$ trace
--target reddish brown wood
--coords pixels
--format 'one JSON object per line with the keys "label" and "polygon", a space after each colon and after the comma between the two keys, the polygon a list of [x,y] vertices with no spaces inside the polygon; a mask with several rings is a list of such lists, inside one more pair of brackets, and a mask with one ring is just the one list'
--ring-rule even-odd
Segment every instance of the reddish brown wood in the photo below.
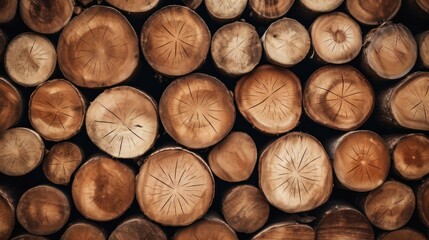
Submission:
{"label": "reddish brown wood", "polygon": [[15,17],[18,5],[18,0],[3,0],[1,4],[0,5],[0,23],[5,23],[9,22]]}
{"label": "reddish brown wood", "polygon": [[67,227],[67,228],[64,232],[61,237],[61,240],[106,240],[106,238],[104,232],[100,229],[94,225],[89,223],[83,222],[77,222]]}
{"label": "reddish brown wood", "polygon": [[109,240],[124,240],[128,239],[139,240],[167,240],[165,233],[155,224],[151,222],[147,219],[138,215],[137,217],[131,217],[124,221],[114,229],[109,238]]}
{"label": "reddish brown wood", "polygon": [[23,109],[23,102],[21,94],[6,78],[0,77],[0,116],[5,116],[0,119],[0,132],[1,132],[17,124],[21,117]]}
{"label": "reddish brown wood", "polygon": [[11,190],[3,186],[0,186],[0,239],[8,239],[10,235],[11,235],[15,225],[15,220],[16,202]]}
{"label": "reddish brown wood", "polygon": [[418,214],[423,224],[427,227],[429,227],[429,178],[428,178],[423,182],[421,183],[417,191],[417,197],[416,195],[417,201],[417,206]]}
{"label": "reddish brown wood", "polygon": [[178,231],[174,236],[174,240],[204,239],[217,240],[238,240],[236,233],[223,221],[217,218],[209,217],[199,221],[183,229]]}
{"label": "reddish brown wood", "polygon": [[289,240],[315,240],[315,232],[313,228],[305,224],[300,224],[296,222],[289,221],[285,221],[270,225],[261,231],[251,239],[253,240],[272,240],[276,239]]}

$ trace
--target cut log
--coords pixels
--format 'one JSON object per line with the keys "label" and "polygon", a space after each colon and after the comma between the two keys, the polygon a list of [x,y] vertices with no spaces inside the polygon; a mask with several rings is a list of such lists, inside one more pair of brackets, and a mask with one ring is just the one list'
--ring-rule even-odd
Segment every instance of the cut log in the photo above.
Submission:
{"label": "cut log", "polygon": [[84,157],[83,151],[80,147],[75,144],[71,142],[62,142],[52,146],[49,152],[45,157],[42,164],[44,174],[48,180],[56,184],[63,185],[68,185],[70,181],[72,175],[81,163]]}
{"label": "cut log", "polygon": [[202,4],[203,0],[182,0],[183,3],[189,8],[194,10],[196,9]]}
{"label": "cut log", "polygon": [[14,229],[15,223],[15,217],[16,203],[11,191],[5,187],[0,185],[0,239],[9,239],[9,237],[12,233]]}
{"label": "cut log", "polygon": [[204,0],[205,4],[206,7],[208,12],[212,18],[220,22],[230,21],[239,18],[245,9],[247,5],[248,0]]}
{"label": "cut log", "polygon": [[306,28],[300,23],[294,19],[288,18],[283,18],[272,23],[268,28],[262,37],[262,41],[265,55],[271,63],[285,67],[290,67],[302,61],[307,55],[310,49],[311,42],[309,34]]}
{"label": "cut log", "polygon": [[116,160],[103,156],[95,156],[90,159],[81,166],[77,172],[74,178],[71,191],[74,203],[78,211],[87,218],[97,221],[107,221],[115,219],[122,215],[131,205],[134,199],[135,191],[135,174],[128,166]]}
{"label": "cut log", "polygon": [[9,81],[2,77],[0,77],[0,116],[5,116],[0,118],[0,132],[10,128],[18,123],[21,117],[23,110],[23,101],[20,93]]}
{"label": "cut log", "polygon": [[429,183],[429,179],[428,177],[419,187],[417,193],[417,206],[418,214],[420,218],[422,223],[427,227],[429,228]]}
{"label": "cut log", "polygon": [[371,131],[365,130],[358,130],[349,132],[335,139],[329,146],[330,155],[333,160],[333,167],[337,178],[342,186],[353,191],[360,192],[365,192],[370,191],[380,186],[385,180],[388,174],[390,166],[390,158],[388,149],[383,139],[377,134]]}
{"label": "cut log", "polygon": [[133,0],[129,1],[117,0],[106,0],[106,2],[115,7],[124,11],[134,13],[143,13],[148,12],[154,9],[160,2],[160,0]]}
{"label": "cut log", "polygon": [[364,1],[360,0],[346,0],[346,7],[348,12],[358,21],[364,24],[369,25],[378,25],[390,20],[396,15],[399,10],[401,6],[401,0],[369,0]]}
{"label": "cut log", "polygon": [[211,55],[216,67],[223,73],[229,76],[239,76],[247,73],[253,70],[260,61],[262,54],[262,48],[258,33],[256,31],[255,27],[247,23],[239,21],[227,24],[218,29],[213,36],[211,44]]}
{"label": "cut log", "polygon": [[310,28],[310,33],[312,41],[312,45],[317,56],[321,60],[328,63],[339,64],[347,63],[355,58],[360,52],[362,45],[362,36],[361,30],[357,22],[344,13],[340,12],[332,12],[319,16],[313,23]]}
{"label": "cut log", "polygon": [[416,230],[408,228],[405,228],[387,233],[381,236],[378,240],[403,240],[407,239],[416,240],[427,240],[427,239],[423,234]]}
{"label": "cut log", "polygon": [[53,45],[50,40],[43,36],[35,33],[27,32],[29,33],[23,33],[12,39],[5,51],[4,63],[6,71],[11,79],[18,84],[23,86],[30,87],[36,86],[45,81],[51,76],[55,69],[57,56]]}
{"label": "cut log", "polygon": [[[418,46],[419,52],[420,61],[424,68],[429,68],[429,30],[419,34],[416,38]],[[1,57],[1,53],[0,55]]]}
{"label": "cut log", "polygon": [[274,206],[288,213],[293,213],[311,210],[321,205],[327,201],[331,193],[333,186],[333,179],[331,163],[325,150],[318,140],[312,136],[304,133],[297,132],[293,132],[279,138],[268,146],[262,153],[259,160],[259,185],[269,202]]}
{"label": "cut log", "polygon": [[288,222],[282,222],[271,225],[265,228],[252,238],[252,240],[272,240],[276,239],[289,240],[315,240],[315,232],[313,228],[307,225],[294,222]]}
{"label": "cut log", "polygon": [[325,1],[327,0],[322,1],[306,0],[299,0],[299,1],[301,4],[303,6],[308,10],[312,12],[319,13],[325,12],[329,12],[334,10],[340,6],[343,2],[345,0],[331,0]]}
{"label": "cut log", "polygon": [[359,71],[350,65],[335,66],[331,65],[319,69],[312,74],[307,81],[303,96],[303,104],[306,114],[314,121],[328,127],[344,131],[350,131],[358,128],[368,119],[372,112],[375,104],[375,97],[373,89],[371,85]]}
{"label": "cut log", "polygon": [[29,234],[22,234],[24,235],[20,235],[13,238],[10,240],[48,240],[47,238],[40,236],[33,235]]}
{"label": "cut log", "polygon": [[22,176],[34,170],[42,161],[45,149],[44,143],[41,137],[35,132],[30,129],[19,127],[21,128],[12,128],[0,133],[0,172],[9,176]]}
{"label": "cut log", "polygon": [[389,148],[393,162],[392,166],[396,174],[407,180],[415,180],[420,179],[429,173],[429,139],[426,135],[422,134],[414,133],[416,134],[410,134],[398,136],[391,137],[386,139],[386,142]]}
{"label": "cut log", "polygon": [[144,240],[148,239],[153,240],[168,240],[165,234],[157,225],[142,217],[136,216],[138,217],[133,217],[129,218],[116,227],[114,231],[110,234],[109,240],[124,240],[128,239],[139,240]]}
{"label": "cut log", "polygon": [[197,155],[189,151],[177,147],[175,148],[163,148],[150,155],[145,161],[141,168],[136,180],[136,195],[139,206],[145,215],[149,218],[163,225],[172,226],[187,226],[203,216],[208,210],[212,203],[214,196],[214,180],[211,171],[203,159]]}
{"label": "cut log", "polygon": [[216,240],[239,240],[234,230],[223,221],[216,218],[208,218],[199,221],[183,229],[178,231],[174,236],[173,240],[205,239]]}
{"label": "cut log", "polygon": [[5,23],[9,22],[15,17],[18,5],[18,0],[3,0],[1,4],[0,5],[0,23]]}
{"label": "cut log", "polygon": [[16,212],[17,219],[21,225],[30,233],[38,235],[47,235],[55,233],[61,229],[66,223],[70,215],[70,204],[66,195],[61,191],[53,187],[45,185],[39,185],[28,190],[22,195],[19,201]]}
{"label": "cut log", "polygon": [[169,76],[181,76],[192,72],[202,65],[207,56],[210,45],[211,34],[203,19],[195,12],[184,6],[173,5],[165,7],[151,15],[144,24],[141,33],[141,45],[143,54],[146,60],[153,69],[162,74]]}
{"label": "cut log", "polygon": [[389,80],[401,78],[407,74],[413,67],[417,59],[417,44],[412,34],[406,26],[399,24],[386,23],[372,30],[366,35],[362,52],[362,61],[363,67],[369,75],[373,76],[379,80]]}
{"label": "cut log", "polygon": [[249,122],[256,128],[264,133],[277,135],[291,130],[297,126],[302,112],[302,97],[300,80],[294,73],[289,70],[275,66],[269,65],[263,65],[258,67],[252,72],[239,80],[235,88],[235,98],[238,109],[245,119]]}
{"label": "cut log", "polygon": [[0,63],[3,59],[3,54],[5,49],[7,45],[7,38],[3,30],[1,28],[0,31]]}
{"label": "cut log", "polygon": [[60,36],[58,43],[58,62],[61,70],[65,77],[80,87],[96,88],[109,86],[121,83],[130,78],[137,66],[139,55],[138,41],[136,33],[126,18],[118,11],[110,7],[98,6],[94,6],[89,8],[77,16],[65,27]]}
{"label": "cut log", "polygon": [[429,130],[429,72],[416,72],[409,75],[400,82],[382,92],[378,95],[379,109],[378,118],[385,124],[389,126],[393,126],[419,130]]}
{"label": "cut log", "polygon": [[61,240],[77,240],[75,239],[84,240],[106,240],[105,234],[104,234],[102,230],[92,224],[83,222],[79,222],[71,225],[67,227],[67,228],[61,237]]}
{"label": "cut log", "polygon": [[237,182],[247,180],[251,175],[257,162],[257,148],[252,138],[246,132],[233,132],[211,150],[208,156],[208,162],[211,169],[216,176],[225,181],[230,182]]}
{"label": "cut log", "polygon": [[235,109],[232,95],[223,83],[214,77],[205,74],[195,73],[190,75],[176,79],[166,88],[161,97],[159,105],[159,115],[166,132],[177,142],[187,147],[196,149],[209,147],[219,142],[229,133],[233,126],[235,118]]}
{"label": "cut log", "polygon": [[249,0],[249,6],[256,18],[263,21],[270,21],[281,17],[287,13],[292,6],[294,2],[294,0],[283,0],[279,1],[275,0]]}
{"label": "cut log", "polygon": [[252,233],[258,230],[265,224],[269,217],[270,207],[264,196],[259,189],[251,185],[239,185],[226,192],[222,202],[222,213],[226,221],[235,231],[245,233]]}
{"label": "cut log", "polygon": [[92,142],[102,150],[114,157],[121,158],[134,158],[142,155],[153,146],[158,135],[158,119],[156,102],[148,95],[144,92],[132,87],[126,86],[121,86],[106,90],[93,101],[88,109],[86,117],[86,128],[88,135]]}

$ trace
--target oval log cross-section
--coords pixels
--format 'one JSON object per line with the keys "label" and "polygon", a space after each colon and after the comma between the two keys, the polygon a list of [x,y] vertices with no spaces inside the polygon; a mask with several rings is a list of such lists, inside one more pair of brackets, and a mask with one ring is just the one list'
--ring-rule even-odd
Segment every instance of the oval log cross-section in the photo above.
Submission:
{"label": "oval log cross-section", "polygon": [[106,240],[105,234],[104,234],[102,230],[92,224],[83,222],[79,222],[73,224],[68,227],[67,228],[61,237],[61,240]]}
{"label": "oval log cross-section", "polygon": [[0,187],[0,239],[9,239],[9,237],[12,233],[14,229],[15,224],[16,204],[16,203],[11,191],[5,187],[1,186]]}
{"label": "oval log cross-section", "polygon": [[[419,52],[419,56],[421,63],[424,67],[429,68],[429,30],[419,34],[416,38],[418,46]],[[0,56],[1,58],[1,53]]]}
{"label": "oval log cross-section", "polygon": [[313,228],[307,225],[293,222],[281,222],[276,224],[271,225],[262,230],[256,235],[251,240],[273,240],[277,239],[286,240],[315,240],[315,232]]}
{"label": "oval log cross-section", "polygon": [[428,177],[419,187],[417,193],[417,204],[418,214],[420,218],[422,223],[427,227],[429,228],[429,200],[428,202],[429,196],[429,179]]}
{"label": "oval log cross-section", "polygon": [[264,21],[268,21],[273,20],[282,16],[286,14],[292,6],[295,0],[249,0],[249,6],[252,11],[256,16],[259,19]]}
{"label": "oval log cross-section", "polygon": [[204,0],[205,5],[211,17],[220,22],[227,21],[238,18],[243,12],[245,9],[247,5],[248,0]]}
{"label": "oval log cross-section", "polygon": [[151,222],[145,218],[137,216],[138,217],[133,217],[129,218],[116,227],[114,231],[110,234],[109,240],[167,240],[165,233],[155,224]]}
{"label": "oval log cross-section", "polygon": [[15,16],[17,11],[18,5],[18,0],[4,0],[0,6],[0,23],[6,23],[11,21]]}
{"label": "oval log cross-section", "polygon": [[399,10],[401,6],[401,0],[346,0],[346,7],[349,13],[356,19],[360,22],[364,24],[371,25],[377,25],[390,20],[394,17]]}
{"label": "oval log cross-section", "polygon": [[17,124],[21,117],[23,105],[23,101],[20,92],[8,81],[4,78],[0,76],[0,116],[8,116],[0,118],[0,132],[1,132]]}
{"label": "oval log cross-section", "polygon": [[216,218],[209,219],[204,219],[197,222],[183,229],[178,231],[174,236],[173,240],[187,240],[191,239],[200,240],[206,239],[215,240],[238,240],[237,236],[233,229],[232,229],[223,221]]}
{"label": "oval log cross-section", "polygon": [[345,0],[326,0],[322,1],[314,0],[299,0],[300,3],[307,9],[311,11],[316,13],[329,12],[334,10],[340,6],[343,2]]}
{"label": "oval log cross-section", "polygon": [[143,13],[151,11],[153,9],[159,4],[160,0],[125,0],[127,1],[119,0],[106,0],[106,2],[115,7],[124,11],[134,13]]}

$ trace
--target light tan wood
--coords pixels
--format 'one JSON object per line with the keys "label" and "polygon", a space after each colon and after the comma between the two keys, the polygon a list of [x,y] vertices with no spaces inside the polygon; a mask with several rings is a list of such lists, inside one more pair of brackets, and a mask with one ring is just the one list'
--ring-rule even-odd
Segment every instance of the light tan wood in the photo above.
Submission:
{"label": "light tan wood", "polygon": [[387,233],[377,239],[380,240],[402,240],[406,239],[417,240],[427,240],[427,239],[423,234],[416,230],[409,228],[405,228]]}
{"label": "light tan wood", "polygon": [[370,191],[380,186],[386,179],[389,172],[390,164],[390,158],[388,149],[384,141],[377,133],[366,130],[358,130],[349,132],[337,138],[330,146],[331,155],[333,158],[333,167],[338,180],[345,187],[353,191],[360,192],[365,192]]}
{"label": "light tan wood", "polygon": [[362,52],[363,66],[368,73],[382,79],[391,80],[400,78],[406,75],[413,67],[417,59],[417,45],[415,40],[409,29],[405,25],[399,24],[386,23],[372,30],[366,35]]}
{"label": "light tan wood", "polygon": [[15,17],[18,5],[18,0],[3,0],[1,5],[0,6],[0,23],[5,23],[9,22]]}
{"label": "light tan wood", "polygon": [[170,226],[187,226],[203,216],[207,211],[211,205],[214,197],[214,180],[211,171],[203,159],[197,155],[187,150],[180,148],[164,148],[157,151],[146,158],[144,163],[141,168],[136,180],[136,195],[139,206],[145,215],[149,218],[163,225]]}
{"label": "light tan wood", "polygon": [[0,76],[0,116],[5,116],[0,118],[0,132],[10,128],[18,123],[21,117],[23,109],[23,101],[20,92],[6,79]]}
{"label": "light tan wood", "polygon": [[247,5],[248,0],[204,0],[205,5],[210,16],[216,20],[221,22],[226,21],[228,21],[239,18],[245,9]]}
{"label": "light tan wood", "polygon": [[285,221],[287,222],[282,222],[271,225],[262,230],[256,235],[251,240],[272,240],[276,239],[289,240],[315,240],[315,232],[313,228],[307,225],[294,222],[289,222]]}
{"label": "light tan wood", "polygon": [[60,36],[58,43],[58,60],[59,66],[64,76],[75,84],[82,87],[95,88],[110,86],[121,83],[130,78],[137,66],[139,57],[138,39],[134,30],[126,18],[118,11],[110,7],[98,6],[94,6],[87,9],[76,17],[65,27]]}
{"label": "light tan wood", "polygon": [[208,162],[211,169],[216,176],[225,181],[230,182],[237,182],[247,180],[251,175],[257,162],[257,148],[252,138],[246,132],[232,132],[228,136],[214,147],[210,152],[208,156]]}
{"label": "light tan wood", "polygon": [[4,186],[0,186],[0,239],[9,239],[9,238],[13,231],[15,226],[15,219],[16,203],[11,191],[5,187]]}
{"label": "light tan wood", "polygon": [[[3,58],[4,51],[7,45],[7,40],[8,40],[6,36],[6,35],[2,29],[0,29],[0,61],[4,59]],[[1,12],[1,8],[0,10]]]}
{"label": "light tan wood", "polygon": [[360,126],[368,119],[372,112],[375,104],[375,95],[371,85],[364,76],[356,69],[349,65],[342,65],[340,66],[333,65],[323,67],[315,71],[309,78],[304,89],[303,100],[304,109],[307,115],[314,121],[328,127],[344,131],[357,129]]}
{"label": "light tan wood", "polygon": [[416,197],[417,199],[417,211],[422,223],[427,227],[429,227],[429,200],[428,202],[429,196],[429,178],[427,178],[419,187],[417,191]]}
{"label": "light tan wood", "polygon": [[205,148],[214,145],[223,139],[230,131],[233,126],[235,118],[235,109],[232,95],[223,83],[214,77],[200,73],[195,73],[176,79],[166,88],[161,97],[159,105],[159,115],[166,132],[177,142],[187,147],[195,149]]}
{"label": "light tan wood", "polygon": [[72,175],[79,166],[84,158],[84,154],[82,149],[77,145],[71,142],[63,142],[53,145],[49,152],[45,157],[42,164],[44,174],[48,180],[56,184],[63,185],[68,185],[70,181]]}
{"label": "light tan wood", "polygon": [[66,195],[61,191],[53,187],[45,185],[39,185],[28,190],[22,195],[19,201],[16,212],[17,219],[21,225],[30,233],[38,235],[47,235],[55,233],[61,229],[66,223],[70,215],[70,204]]}
{"label": "light tan wood", "polygon": [[106,239],[105,235],[102,230],[92,224],[83,222],[78,222],[68,226],[64,233],[62,234],[61,239],[62,240],[77,240],[75,239],[84,240],[104,240]]}
{"label": "light tan wood", "polygon": [[189,8],[194,10],[196,9],[202,4],[203,0],[182,0],[183,3]]}
{"label": "light tan wood", "polygon": [[144,24],[141,33],[141,45],[144,57],[148,63],[155,71],[168,76],[181,76],[195,71],[205,60],[207,56],[210,44],[211,35],[209,30],[203,19],[193,11],[183,6],[173,5],[165,7],[151,15]]}
{"label": "light tan wood", "polygon": [[345,0],[326,0],[322,1],[316,0],[299,0],[300,3],[307,9],[313,12],[319,13],[324,12],[329,12],[334,10],[340,6],[344,1]]}
{"label": "light tan wood", "polygon": [[138,216],[129,218],[116,227],[110,235],[109,240],[147,240],[145,239],[152,240],[167,240],[165,233],[155,224],[151,222],[145,218]]}
{"label": "light tan wood", "polygon": [[183,229],[178,231],[174,236],[173,240],[182,240],[197,239],[201,240],[205,239],[216,240],[239,240],[236,234],[226,223],[218,219],[212,218],[210,219],[204,219],[197,222]]}
{"label": "light tan wood", "polygon": [[141,156],[153,146],[158,135],[158,119],[156,102],[146,93],[135,88],[127,86],[121,86],[106,90],[93,101],[88,109],[86,117],[86,128],[88,135],[92,142],[102,150],[114,157],[121,158],[133,158]]}
{"label": "light tan wood", "polygon": [[154,9],[160,2],[160,0],[129,0],[125,1],[121,0],[106,0],[106,2],[115,7],[124,11],[134,13],[141,13],[148,12]]}
{"label": "light tan wood", "polygon": [[312,136],[304,133],[296,132],[292,132],[279,138],[268,146],[262,153],[259,160],[259,185],[269,202],[274,206],[288,213],[293,213],[311,210],[321,205],[327,201],[332,191],[333,183],[332,167],[328,155],[318,140]]}
{"label": "light tan wood", "polygon": [[0,172],[9,176],[22,176],[34,170],[42,161],[45,149],[44,143],[40,136],[37,133],[30,129],[18,127],[20,128],[12,128],[0,133]]}
{"label": "light tan wood", "polygon": [[401,6],[401,0],[355,0],[346,0],[346,7],[349,13],[358,21],[364,24],[369,25],[378,25],[382,23],[390,20],[396,15],[399,10]]}
{"label": "light tan wood", "polygon": [[269,65],[263,65],[258,67],[252,72],[246,75],[239,80],[235,88],[235,99],[238,109],[245,119],[253,125],[257,129],[268,134],[280,134],[291,130],[297,126],[302,112],[302,97],[300,80],[294,73],[289,70],[275,66]]}
{"label": "light tan wood", "polygon": [[313,23],[310,28],[310,33],[314,50],[318,57],[323,61],[328,63],[339,64],[347,63],[355,58],[360,52],[362,45],[362,35],[361,30],[357,22],[356,22],[350,17],[344,13],[340,12],[334,12],[320,15]]}
{"label": "light tan wood", "polygon": [[81,166],[75,175],[71,190],[74,203],[78,211],[84,216],[89,219],[97,221],[109,221],[117,218],[123,214],[131,205],[134,199],[135,191],[135,174],[128,166],[116,160],[103,156],[96,156],[91,158]]}
{"label": "light tan wood", "polygon": [[265,55],[271,63],[285,67],[290,67],[302,61],[307,55],[310,49],[311,42],[309,34],[306,28],[300,23],[297,20],[289,18],[283,18],[272,23],[268,28],[262,37],[262,41]]}
{"label": "light tan wood", "polygon": [[264,21],[268,21],[273,20],[282,16],[286,14],[292,6],[294,2],[294,0],[280,0],[282,1],[274,0],[249,0],[249,6],[252,11],[258,19],[260,19]]}
{"label": "light tan wood", "polygon": [[11,239],[14,240],[48,240],[47,238],[40,236],[33,235],[29,234],[24,234],[17,236]]}
{"label": "light tan wood", "polygon": [[18,84],[24,86],[29,87],[36,86],[45,81],[51,76],[55,69],[57,56],[53,44],[45,37],[35,33],[27,32],[19,35],[12,39],[6,49],[4,58],[6,71],[11,79]]}
{"label": "light tan wood", "polygon": [[419,34],[416,38],[418,46],[419,52],[420,61],[422,65],[426,68],[429,68],[429,30]]}
{"label": "light tan wood", "polygon": [[218,29],[213,36],[211,44],[211,55],[215,65],[222,73],[232,76],[239,76],[247,73],[253,70],[260,61],[262,54],[262,49],[261,42],[254,26],[248,23],[239,21],[227,24]]}

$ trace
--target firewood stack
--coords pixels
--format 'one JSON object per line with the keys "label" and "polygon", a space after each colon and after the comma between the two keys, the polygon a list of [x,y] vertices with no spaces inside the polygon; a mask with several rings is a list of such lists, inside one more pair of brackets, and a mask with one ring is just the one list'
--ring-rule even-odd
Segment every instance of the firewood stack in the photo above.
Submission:
{"label": "firewood stack", "polygon": [[281,0],[132,0],[0,0],[0,239],[118,240],[123,239],[180,240],[263,239],[396,240],[423,240],[429,237],[429,22],[429,0]]}

